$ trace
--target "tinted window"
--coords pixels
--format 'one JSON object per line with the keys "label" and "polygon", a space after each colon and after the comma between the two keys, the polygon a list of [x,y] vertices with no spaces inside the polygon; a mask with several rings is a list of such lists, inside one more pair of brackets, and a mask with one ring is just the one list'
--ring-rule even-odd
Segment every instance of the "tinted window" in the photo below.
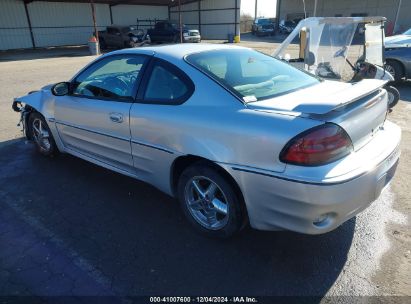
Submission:
{"label": "tinted window", "polygon": [[256,23],[261,24],[267,24],[271,23],[270,19],[258,19],[258,22]]}
{"label": "tinted window", "polygon": [[133,99],[135,95],[136,83],[139,80],[142,67],[146,60],[146,56],[124,55],[119,56],[109,56],[95,63],[77,77],[74,82],[72,94],[98,98],[121,99]]}
{"label": "tinted window", "polygon": [[155,28],[160,30],[165,29],[165,23],[161,22],[158,22],[155,26]]}
{"label": "tinted window", "polygon": [[247,102],[261,100],[270,98],[319,83],[319,79],[307,73],[293,67],[286,63],[274,58],[252,50],[246,50],[238,49],[236,50],[219,50],[202,52],[188,56],[187,61],[219,82]]}
{"label": "tinted window", "polygon": [[166,103],[175,104],[185,100],[191,92],[192,88],[191,81],[180,71],[178,69],[161,62],[154,63],[154,65],[147,83],[144,99],[147,101],[152,101],[155,103]]}

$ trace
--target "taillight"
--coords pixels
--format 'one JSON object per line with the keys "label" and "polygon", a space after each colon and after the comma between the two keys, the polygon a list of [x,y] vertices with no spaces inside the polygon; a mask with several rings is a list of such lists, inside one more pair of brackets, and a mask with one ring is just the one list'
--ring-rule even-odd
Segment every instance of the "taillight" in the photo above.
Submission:
{"label": "taillight", "polygon": [[350,154],[353,149],[352,142],[349,136],[342,128],[337,125],[329,123],[319,126],[308,130],[291,139],[283,149],[280,154],[280,160],[283,162],[297,165],[308,166],[315,166],[327,164],[342,158],[347,155]]}

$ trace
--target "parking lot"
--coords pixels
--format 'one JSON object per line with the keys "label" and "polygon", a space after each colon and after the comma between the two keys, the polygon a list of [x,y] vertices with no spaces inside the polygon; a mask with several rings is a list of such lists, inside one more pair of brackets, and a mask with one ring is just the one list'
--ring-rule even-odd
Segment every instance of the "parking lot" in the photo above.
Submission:
{"label": "parking lot", "polygon": [[[18,295],[63,296],[96,295],[133,296],[142,295],[249,295],[303,295],[318,296],[363,295],[369,296],[380,295],[411,296],[411,234],[409,220],[411,197],[409,186],[411,176],[411,81],[398,84],[402,99],[388,118],[403,128],[402,154],[398,171],[392,183],[371,207],[333,232],[324,235],[310,236],[287,232],[262,232],[246,228],[240,235],[228,240],[209,239],[195,233],[183,217],[178,205],[173,199],[144,183],[109,171],[71,156],[64,155],[51,159],[40,157],[31,144],[24,140],[17,124],[19,116],[11,110],[12,99],[50,83],[68,80],[75,72],[93,59],[84,48],[69,48],[9,53],[0,53],[0,156],[0,296]],[[270,54],[278,44],[271,38],[256,39],[246,36],[241,44]],[[407,297],[399,297],[398,301],[407,301]]]}

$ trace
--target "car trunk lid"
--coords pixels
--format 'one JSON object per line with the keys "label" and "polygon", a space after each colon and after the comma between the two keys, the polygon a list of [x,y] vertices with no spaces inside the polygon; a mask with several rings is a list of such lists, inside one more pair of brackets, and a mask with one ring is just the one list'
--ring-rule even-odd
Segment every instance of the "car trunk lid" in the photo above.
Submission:
{"label": "car trunk lid", "polygon": [[272,112],[276,111],[285,112],[289,115],[293,115],[322,121],[335,123],[341,126],[349,135],[353,143],[355,151],[364,146],[376,133],[382,127],[387,115],[388,107],[388,100],[386,91],[381,89],[386,81],[371,80],[363,80],[355,84],[332,81],[326,81],[314,86],[274,98],[256,102],[248,103],[246,107],[259,111],[267,111]]}

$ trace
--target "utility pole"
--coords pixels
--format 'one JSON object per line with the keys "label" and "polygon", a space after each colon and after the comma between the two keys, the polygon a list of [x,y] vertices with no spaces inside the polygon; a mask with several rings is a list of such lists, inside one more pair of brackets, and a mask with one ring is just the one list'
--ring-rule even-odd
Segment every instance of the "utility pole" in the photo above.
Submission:
{"label": "utility pole", "polygon": [[313,17],[316,17],[317,15],[317,8],[318,0],[313,0],[315,1],[314,4],[314,8]]}
{"label": "utility pole", "polygon": [[182,23],[181,6],[181,0],[178,0],[178,2],[179,10],[178,8],[179,14],[179,20],[180,36],[180,43],[183,43],[183,32]]}
{"label": "utility pole", "polygon": [[258,0],[255,0],[255,19],[257,19],[257,14],[258,4]]}
{"label": "utility pole", "polygon": [[397,9],[395,17],[393,32],[393,34],[395,34],[397,30],[398,26],[398,20],[401,6],[402,2],[402,0],[399,0]]}
{"label": "utility pole", "polygon": [[94,30],[94,34],[97,40],[98,41],[99,36],[98,38],[98,32],[96,23],[95,6],[93,0],[90,0],[90,3],[92,12],[93,24]]}
{"label": "utility pole", "polygon": [[306,7],[305,0],[301,0],[303,1],[304,15],[304,19],[307,18]]}

